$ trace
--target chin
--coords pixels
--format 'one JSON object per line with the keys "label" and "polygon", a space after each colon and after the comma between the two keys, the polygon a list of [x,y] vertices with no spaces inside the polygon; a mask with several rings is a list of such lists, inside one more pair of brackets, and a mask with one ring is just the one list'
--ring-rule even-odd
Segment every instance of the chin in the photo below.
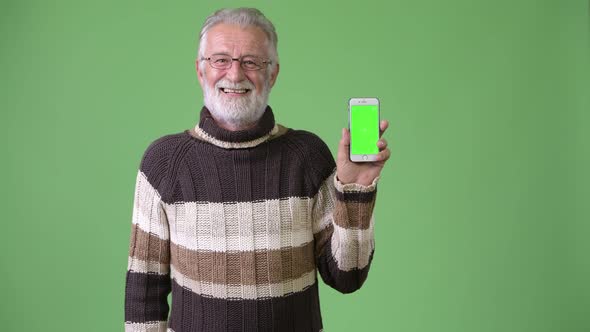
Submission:
{"label": "chin", "polygon": [[249,91],[245,96],[227,96],[223,92],[216,90],[208,90],[205,94],[205,105],[210,111],[216,120],[239,127],[248,126],[259,121],[267,107],[268,93],[256,94],[255,90]]}

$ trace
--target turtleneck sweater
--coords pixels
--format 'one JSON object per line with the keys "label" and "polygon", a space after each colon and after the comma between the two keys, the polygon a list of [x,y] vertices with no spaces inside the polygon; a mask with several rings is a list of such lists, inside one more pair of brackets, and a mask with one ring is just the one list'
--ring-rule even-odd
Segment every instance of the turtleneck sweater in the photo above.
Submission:
{"label": "turtleneck sweater", "polygon": [[327,285],[343,293],[350,293],[360,288],[366,280],[374,252],[373,211],[376,195],[376,178],[370,186],[341,183],[336,176],[336,164],[328,147],[317,135],[306,131],[290,129],[275,123],[273,110],[268,106],[255,127],[240,131],[229,131],[219,126],[205,106],[201,111],[199,123],[195,127],[156,139],[145,149],[136,177],[125,293],[125,331],[199,332],[204,331],[310,331],[317,332],[323,329],[318,290],[318,274]]}

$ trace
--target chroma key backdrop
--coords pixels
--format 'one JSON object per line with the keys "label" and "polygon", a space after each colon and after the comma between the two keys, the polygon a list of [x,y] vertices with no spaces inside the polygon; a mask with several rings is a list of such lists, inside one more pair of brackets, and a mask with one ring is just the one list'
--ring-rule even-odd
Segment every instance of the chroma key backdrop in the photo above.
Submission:
{"label": "chroma key backdrop", "polygon": [[123,332],[125,277],[129,252],[134,184],[143,151],[157,138],[195,126],[203,101],[194,66],[200,28],[206,17],[220,7],[257,7],[275,24],[279,38],[280,74],[268,100],[280,124],[317,133],[335,154],[342,128],[347,126],[347,104],[350,97],[378,97],[382,118],[391,121],[386,135],[392,155],[379,181],[375,209],[375,256],[365,285],[353,294],[342,294],[320,282],[320,303],[325,332],[370,331],[433,332],[590,332],[590,196],[589,5],[587,0],[502,0],[228,1],[75,1],[5,0],[0,3],[0,117],[2,225],[0,229],[0,331]]}

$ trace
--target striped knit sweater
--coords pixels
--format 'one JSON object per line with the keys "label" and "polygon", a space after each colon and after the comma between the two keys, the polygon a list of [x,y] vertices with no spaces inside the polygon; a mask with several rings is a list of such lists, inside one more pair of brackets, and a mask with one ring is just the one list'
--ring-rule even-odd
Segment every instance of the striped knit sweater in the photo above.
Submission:
{"label": "striped knit sweater", "polygon": [[[326,284],[343,293],[349,293],[358,289],[365,282],[374,251],[373,221],[372,213],[375,200],[377,179],[369,186],[340,183],[335,176],[335,162],[327,146],[319,137],[306,131],[289,129],[275,123],[272,109],[268,106],[258,125],[253,129],[234,132],[218,127],[207,109],[203,107],[198,125],[179,133],[164,136],[151,143],[143,155],[136,180],[125,294],[125,330],[180,332],[213,331],[322,331],[317,272]],[[171,306],[166,300],[171,292]]]}

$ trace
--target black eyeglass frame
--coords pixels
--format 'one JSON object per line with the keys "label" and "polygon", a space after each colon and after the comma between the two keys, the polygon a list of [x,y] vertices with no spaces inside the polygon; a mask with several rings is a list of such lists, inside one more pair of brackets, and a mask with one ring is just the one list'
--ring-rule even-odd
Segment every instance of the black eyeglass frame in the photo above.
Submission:
{"label": "black eyeglass frame", "polygon": [[[211,61],[212,57],[201,57],[200,60],[204,60],[207,61],[212,68],[217,69],[226,70],[231,68],[233,64],[233,61],[238,61],[240,64],[240,66],[243,70],[248,71],[256,71],[260,70],[264,68],[264,66],[260,66],[259,68],[249,69],[251,68],[245,68],[243,58],[245,57],[239,58],[231,58],[230,56],[224,55],[216,55],[218,56],[222,56],[227,57],[227,58],[232,60],[227,68],[219,67],[215,67],[212,63]],[[267,65],[272,64],[272,61],[269,59],[265,59],[267,60],[262,60],[262,65],[266,64]],[[245,56],[248,57],[253,57],[251,56]]]}

